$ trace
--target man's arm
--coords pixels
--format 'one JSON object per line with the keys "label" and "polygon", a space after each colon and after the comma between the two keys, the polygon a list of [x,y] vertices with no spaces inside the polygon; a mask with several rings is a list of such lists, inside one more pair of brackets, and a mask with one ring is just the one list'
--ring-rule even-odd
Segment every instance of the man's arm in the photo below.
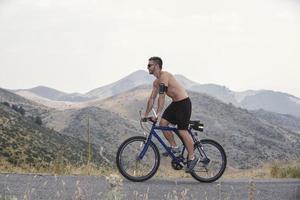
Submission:
{"label": "man's arm", "polygon": [[162,111],[164,107],[165,101],[166,88],[168,87],[168,78],[167,76],[163,76],[160,78],[159,85],[159,91],[158,104],[157,113],[158,119],[161,115]]}
{"label": "man's arm", "polygon": [[154,103],[158,93],[158,89],[156,83],[156,81],[154,81],[153,84],[153,88],[150,96],[147,103],[147,108],[145,112],[144,117],[147,117],[149,113],[153,107]]}
{"label": "man's arm", "polygon": [[161,117],[161,114],[164,107],[165,101],[165,94],[159,94],[158,101],[157,116],[157,118]]}

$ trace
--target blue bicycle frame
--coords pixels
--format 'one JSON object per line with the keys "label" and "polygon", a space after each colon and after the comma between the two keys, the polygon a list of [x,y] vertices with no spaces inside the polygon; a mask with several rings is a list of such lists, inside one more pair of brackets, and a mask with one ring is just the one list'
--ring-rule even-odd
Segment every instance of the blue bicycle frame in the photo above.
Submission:
{"label": "blue bicycle frame", "polygon": [[[150,144],[153,136],[156,138],[165,149],[175,162],[180,163],[182,162],[183,164],[187,163],[183,160],[183,154],[185,149],[185,145],[183,148],[181,154],[182,152],[182,156],[180,157],[176,157],[171,150],[165,143],[161,138],[156,131],[156,130],[165,131],[170,131],[175,132],[178,136],[179,134],[179,132],[177,128],[172,127],[156,126],[156,122],[154,122],[152,126],[151,130],[149,134],[146,142],[143,149],[142,150],[138,157],[140,159],[142,159],[147,151]],[[189,128],[188,131],[189,133],[192,137],[194,142],[196,142],[196,140],[191,131],[191,128]]]}

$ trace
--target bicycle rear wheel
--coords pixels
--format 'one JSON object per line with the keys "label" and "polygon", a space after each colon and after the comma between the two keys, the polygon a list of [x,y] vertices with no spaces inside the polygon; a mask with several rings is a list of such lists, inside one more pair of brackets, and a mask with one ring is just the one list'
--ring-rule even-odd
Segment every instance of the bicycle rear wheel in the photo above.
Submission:
{"label": "bicycle rear wheel", "polygon": [[123,176],[129,180],[137,182],[144,181],[152,177],[156,172],[159,166],[160,162],[160,157],[159,152],[155,144],[151,142],[143,158],[139,159],[140,154],[143,149],[148,138],[140,136],[135,136],[128,139],[121,144],[118,150],[116,160],[117,165],[118,169]]}
{"label": "bicycle rear wheel", "polygon": [[[195,155],[200,158],[200,160],[195,167],[193,171],[191,174],[195,179],[201,182],[213,182],[220,178],[224,172],[226,167],[227,161],[226,155],[224,150],[222,146],[218,143],[215,141],[209,139],[205,139],[200,141],[200,143],[195,143],[194,150]],[[206,157],[203,155],[203,151],[205,153]]]}

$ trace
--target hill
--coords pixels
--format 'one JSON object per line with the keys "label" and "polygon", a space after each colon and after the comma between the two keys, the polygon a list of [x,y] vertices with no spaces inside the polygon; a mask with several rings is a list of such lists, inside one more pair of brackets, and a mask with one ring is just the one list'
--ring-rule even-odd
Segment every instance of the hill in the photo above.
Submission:
{"label": "hill", "polygon": [[[6,105],[0,104],[0,157],[15,165],[28,164],[33,166],[44,167],[49,165],[54,162],[64,162],[72,164],[81,164],[86,161],[88,145],[87,143],[78,139],[61,134],[55,131],[38,125],[28,118],[23,116]],[[92,147],[93,162],[98,164],[104,162],[104,161],[98,152],[98,148],[94,145]]]}
{"label": "hill", "polygon": [[26,112],[25,116],[26,115],[31,115],[35,116],[42,115],[46,114],[51,109],[43,105],[36,102],[23,97],[7,90],[0,88],[0,102],[6,102],[12,105],[13,104],[18,106],[22,106]]}
{"label": "hill", "polygon": [[79,93],[67,93],[51,88],[43,86],[38,86],[33,88],[27,89],[23,89],[15,90],[13,91],[17,94],[25,95],[23,96],[30,95],[35,95],[49,100],[56,101],[57,101],[78,102],[90,100],[91,98],[86,97],[83,95]]}
{"label": "hill", "polygon": [[[299,159],[300,151],[300,141],[299,126],[294,124],[300,124],[300,119],[292,116],[286,119],[290,122],[280,123],[276,123],[275,118],[279,120],[285,117],[281,115],[264,111],[265,114],[253,112],[233,106],[233,104],[227,104],[207,95],[193,92],[189,92],[193,105],[192,119],[200,119],[205,125],[204,135],[200,134],[200,138],[212,138],[220,142],[225,148],[229,158],[229,165],[239,168],[247,168],[259,165],[263,163],[279,159]],[[139,120],[138,111],[141,107],[146,107],[146,101],[151,89],[147,86],[142,86],[129,91],[95,103],[94,106],[104,107],[120,114],[121,115],[135,120]],[[291,118],[294,122],[289,121]]]}
{"label": "hill", "polygon": [[[256,110],[261,109],[282,114],[289,114],[300,117],[300,99],[292,95],[286,93],[269,90],[248,90],[240,92],[233,91],[225,86],[214,84],[200,84],[189,79],[181,75],[175,75],[175,78],[188,90],[195,92],[203,93],[216,98],[225,103],[231,103],[235,106],[245,108],[249,110]],[[62,109],[67,109],[85,106],[86,102],[91,102],[96,100],[108,98],[122,93],[143,85],[151,85],[154,77],[150,75],[145,70],[138,70],[119,80],[110,84],[92,90],[84,94],[74,93],[70,94],[46,87],[42,86],[26,90],[17,90],[16,93],[24,97],[53,108]]]}
{"label": "hill", "polygon": [[142,133],[137,122],[127,118],[122,117],[118,114],[101,108],[95,107],[87,107],[82,109],[58,111],[51,112],[49,116],[43,119],[44,122],[47,127],[52,128],[62,134],[76,138],[86,142],[86,134],[89,123],[90,135],[92,143],[99,147],[106,154],[108,159],[114,164],[115,156],[119,145],[126,139],[131,136],[137,135],[141,135]]}

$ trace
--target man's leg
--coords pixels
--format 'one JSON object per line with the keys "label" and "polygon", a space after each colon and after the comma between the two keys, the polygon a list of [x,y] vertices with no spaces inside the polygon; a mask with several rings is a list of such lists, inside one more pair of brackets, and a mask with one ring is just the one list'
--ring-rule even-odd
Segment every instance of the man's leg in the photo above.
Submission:
{"label": "man's leg", "polygon": [[182,138],[184,142],[188,152],[188,156],[187,167],[185,171],[189,173],[192,172],[192,171],[197,163],[198,163],[199,158],[194,155],[194,143],[192,138],[188,132],[187,130],[179,130],[180,135]]}
{"label": "man's leg", "polygon": [[[177,145],[175,140],[174,137],[173,133],[170,131],[163,131],[164,136],[170,144],[172,147],[176,147]],[[160,121],[160,124],[158,125],[163,126],[167,126],[171,123],[169,122],[165,119],[162,118]]]}
{"label": "man's leg", "polygon": [[179,130],[179,133],[182,138],[185,145],[187,149],[188,153],[188,160],[193,160],[194,158],[194,143],[192,138],[188,132],[187,130]]}

